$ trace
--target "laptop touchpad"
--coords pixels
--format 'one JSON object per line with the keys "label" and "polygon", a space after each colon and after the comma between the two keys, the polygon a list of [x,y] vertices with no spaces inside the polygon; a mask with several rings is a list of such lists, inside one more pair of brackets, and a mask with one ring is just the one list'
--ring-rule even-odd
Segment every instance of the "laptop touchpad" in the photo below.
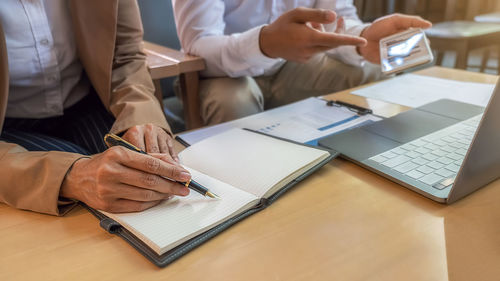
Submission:
{"label": "laptop touchpad", "polygon": [[337,151],[347,157],[357,161],[361,161],[373,156],[401,145],[401,143],[393,141],[387,138],[366,131],[360,128],[350,130],[324,138],[319,141],[320,145]]}
{"label": "laptop touchpad", "polygon": [[423,111],[417,109],[413,109],[388,119],[365,126],[362,129],[381,136],[388,138],[397,142],[404,143],[408,142],[459,122],[459,120]]}

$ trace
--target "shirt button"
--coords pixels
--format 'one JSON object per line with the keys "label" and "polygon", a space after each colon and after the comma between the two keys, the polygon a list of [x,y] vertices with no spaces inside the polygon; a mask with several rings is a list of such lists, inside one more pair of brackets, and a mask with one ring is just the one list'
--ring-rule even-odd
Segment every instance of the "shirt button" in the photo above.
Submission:
{"label": "shirt button", "polygon": [[40,42],[40,44],[44,45],[48,45],[49,44],[49,40],[47,39],[42,39]]}

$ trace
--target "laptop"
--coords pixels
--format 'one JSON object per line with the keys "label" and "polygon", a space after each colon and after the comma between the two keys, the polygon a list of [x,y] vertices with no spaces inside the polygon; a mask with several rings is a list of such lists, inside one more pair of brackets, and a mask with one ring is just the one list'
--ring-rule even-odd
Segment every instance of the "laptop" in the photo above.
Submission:
{"label": "laptop", "polygon": [[425,196],[438,202],[450,204],[462,198],[496,179],[500,176],[500,109],[500,79],[486,108],[450,100],[443,99],[408,111],[387,119],[327,137],[319,141],[319,145],[338,151],[343,157]]}

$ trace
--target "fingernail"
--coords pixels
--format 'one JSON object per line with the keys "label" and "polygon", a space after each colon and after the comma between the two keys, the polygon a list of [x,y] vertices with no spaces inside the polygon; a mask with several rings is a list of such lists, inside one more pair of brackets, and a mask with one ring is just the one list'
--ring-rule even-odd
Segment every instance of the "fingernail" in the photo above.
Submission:
{"label": "fingernail", "polygon": [[181,172],[180,175],[180,179],[183,181],[188,181],[191,177],[190,173],[186,172]]}
{"label": "fingernail", "polygon": [[189,195],[190,191],[188,188],[185,187],[180,190],[180,194],[181,196],[185,196]]}
{"label": "fingernail", "polygon": [[175,156],[174,159],[178,164],[180,161],[179,157]]}
{"label": "fingernail", "polygon": [[333,11],[329,10],[324,10],[324,12],[323,10],[324,16],[326,20],[331,21],[335,20],[336,16],[336,15]]}

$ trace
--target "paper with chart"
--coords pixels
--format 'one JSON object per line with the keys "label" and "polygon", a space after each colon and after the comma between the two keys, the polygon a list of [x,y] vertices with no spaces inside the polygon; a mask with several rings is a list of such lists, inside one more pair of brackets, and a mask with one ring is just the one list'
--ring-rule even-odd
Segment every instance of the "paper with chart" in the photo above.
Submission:
{"label": "paper with chart", "polygon": [[189,144],[193,144],[206,138],[223,132],[233,128],[245,128],[261,132],[267,134],[302,143],[307,143],[349,128],[380,120],[381,118],[371,115],[360,116],[344,107],[327,106],[325,100],[313,97],[307,99],[237,120],[178,135],[181,139]]}
{"label": "paper with chart", "polygon": [[382,100],[391,103],[403,105],[410,107],[417,107],[442,99],[449,99],[482,106],[486,106],[494,90],[495,84],[490,84],[467,82],[458,81],[413,74],[408,74],[390,79],[365,88],[353,91],[352,94],[374,99]]}

